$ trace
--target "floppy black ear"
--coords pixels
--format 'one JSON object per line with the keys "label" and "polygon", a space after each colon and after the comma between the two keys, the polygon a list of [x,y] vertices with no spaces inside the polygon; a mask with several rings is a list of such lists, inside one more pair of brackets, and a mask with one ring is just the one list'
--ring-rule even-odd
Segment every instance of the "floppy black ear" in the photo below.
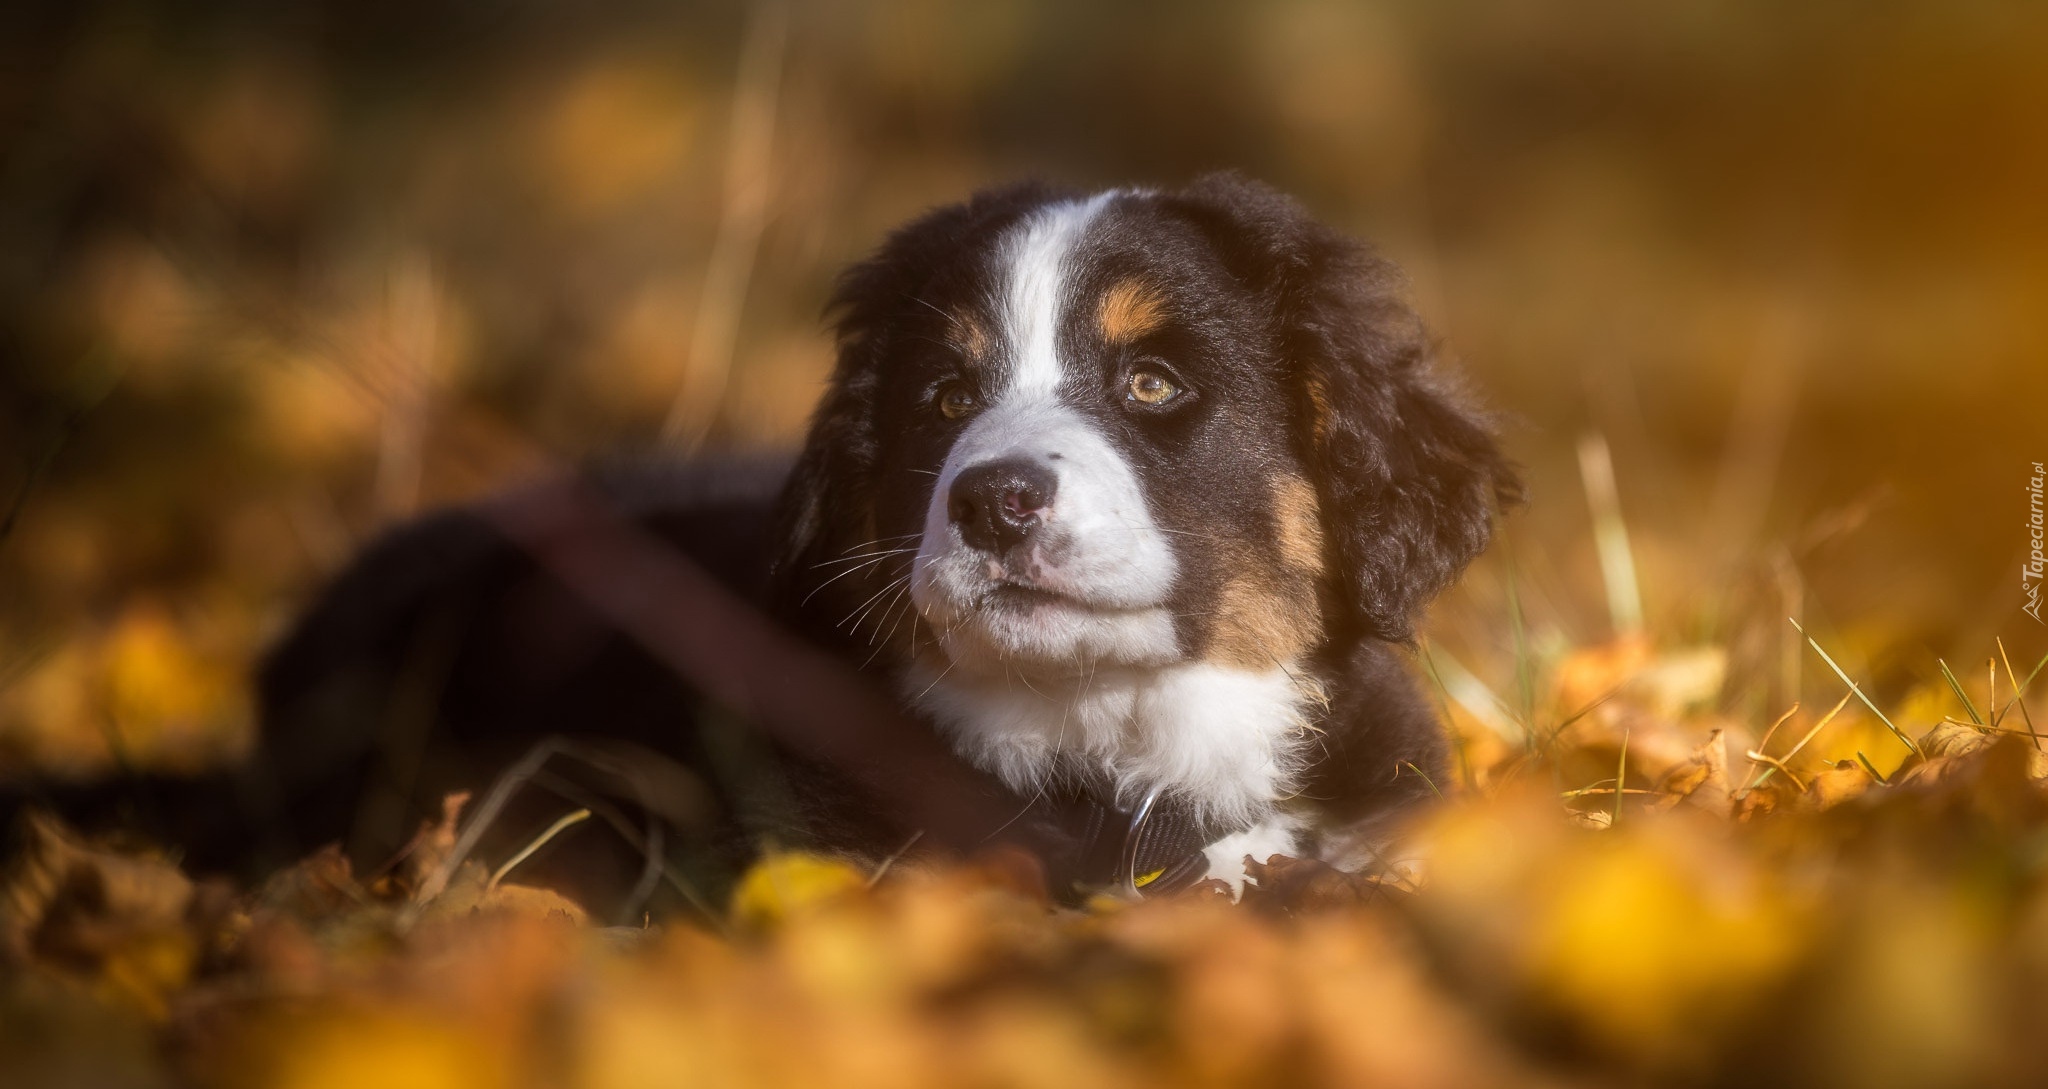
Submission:
{"label": "floppy black ear", "polygon": [[962,202],[934,209],[895,231],[873,254],[842,272],[826,310],[835,333],[837,360],[825,395],[815,410],[803,449],[778,502],[776,552],[770,564],[771,594],[780,609],[793,610],[820,576],[818,564],[873,536],[874,481],[878,447],[876,397],[884,372],[903,335],[903,314],[921,305],[927,282],[958,264],[974,240],[1057,194],[1036,182],[985,190]]}
{"label": "floppy black ear", "polygon": [[806,576],[818,570],[818,563],[846,544],[835,544],[848,528],[865,522],[871,506],[876,453],[874,405],[886,337],[879,313],[882,303],[884,253],[849,269],[841,278],[830,305],[834,320],[838,354],[827,390],[813,414],[804,445],[779,498],[772,539],[776,550],[769,567],[770,596],[778,612],[791,613],[810,591]]}
{"label": "floppy black ear", "polygon": [[1205,177],[1170,199],[1205,230],[1232,272],[1264,293],[1275,317],[1274,334],[1298,399],[1302,451],[1318,489],[1329,547],[1346,605],[1368,633],[1392,641],[1411,639],[1416,614],[1490,542],[1494,507],[1520,501],[1521,483],[1499,448],[1488,419],[1436,364],[1429,333],[1405,299],[1405,281],[1396,268],[1358,243],[1314,221],[1297,201],[1233,173]]}

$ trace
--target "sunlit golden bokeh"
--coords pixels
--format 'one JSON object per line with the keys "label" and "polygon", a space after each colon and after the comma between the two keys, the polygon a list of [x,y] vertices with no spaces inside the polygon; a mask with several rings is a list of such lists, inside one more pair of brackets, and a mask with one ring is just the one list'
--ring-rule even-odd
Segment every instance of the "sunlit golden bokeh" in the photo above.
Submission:
{"label": "sunlit golden bokeh", "polygon": [[[623,452],[783,449],[797,441],[832,360],[820,313],[836,272],[918,211],[1007,179],[1170,186],[1217,167],[1262,177],[1399,260],[1445,349],[1499,416],[1533,499],[1434,617],[1422,661],[1459,741],[1459,793],[1423,850],[1439,873],[1416,929],[1323,920],[1281,934],[1208,905],[1056,923],[963,877],[784,903],[768,884],[735,910],[754,945],[681,930],[640,959],[594,958],[551,917],[426,942],[424,956],[475,969],[501,954],[513,998],[447,990],[420,960],[323,960],[296,930],[252,947],[264,987],[318,998],[211,1037],[196,1065],[224,1084],[526,1084],[528,1058],[574,1085],[802,1082],[824,1064],[846,1084],[937,1084],[1021,1069],[1072,1084],[1259,1084],[1278,1062],[1303,1083],[1519,1083],[1533,1038],[1635,1077],[1674,1077],[1707,1055],[1768,1057],[1779,1074],[1868,1086],[2010,1071],[1995,1028],[2048,972],[2048,900],[1933,857],[1871,793],[1901,771],[1934,782],[1941,814],[1979,804],[1943,768],[1997,778],[1973,718],[2002,706],[2048,647],[2048,629],[2020,611],[2030,466],[2048,458],[2048,6],[1995,2],[1135,2],[492,5],[33,3],[0,19],[0,779],[210,767],[248,748],[247,668],[316,587],[384,526],[564,465]],[[138,1064],[200,960],[178,910],[136,910],[77,990],[0,995],[65,1031],[105,1028],[105,1062]],[[1868,804],[1881,841],[1844,876],[1806,863],[1839,814]],[[1772,808],[1812,824],[1730,838],[1728,813],[1767,822]],[[950,985],[995,978],[933,1029]],[[848,875],[794,865],[803,882],[842,892]],[[557,1034],[519,1053],[535,1018]],[[1984,821],[2010,816],[1990,786]]]}

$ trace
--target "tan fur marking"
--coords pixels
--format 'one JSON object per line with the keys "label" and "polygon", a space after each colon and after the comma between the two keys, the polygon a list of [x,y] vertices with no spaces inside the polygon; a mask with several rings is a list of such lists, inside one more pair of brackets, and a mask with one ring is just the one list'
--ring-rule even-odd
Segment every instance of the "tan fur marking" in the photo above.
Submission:
{"label": "tan fur marking", "polygon": [[1327,441],[1331,409],[1327,387],[1320,377],[1310,375],[1305,384],[1310,413],[1310,428],[1312,440],[1318,448],[1324,446]]}
{"label": "tan fur marking", "polygon": [[954,347],[972,362],[978,363],[986,361],[992,342],[987,331],[979,320],[967,312],[955,310],[950,316],[951,320],[948,336]]}
{"label": "tan fur marking", "polygon": [[1274,479],[1274,511],[1280,555],[1286,566],[1318,577],[1325,569],[1323,526],[1318,498],[1312,484],[1298,476],[1286,475]]}
{"label": "tan fur marking", "polygon": [[1321,640],[1324,631],[1312,587],[1297,581],[1276,585],[1269,577],[1247,574],[1231,578],[1220,592],[1206,660],[1245,669],[1268,669],[1289,663]]}
{"label": "tan fur marking", "polygon": [[1102,297],[1098,315],[1098,321],[1104,338],[1111,343],[1126,343],[1150,333],[1163,324],[1167,316],[1166,300],[1144,281],[1132,279],[1121,281],[1111,287]]}

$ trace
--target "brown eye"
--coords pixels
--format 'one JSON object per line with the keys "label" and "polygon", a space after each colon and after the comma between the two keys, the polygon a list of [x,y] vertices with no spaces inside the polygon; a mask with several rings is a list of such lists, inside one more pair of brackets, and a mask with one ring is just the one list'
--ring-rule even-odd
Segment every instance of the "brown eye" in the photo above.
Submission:
{"label": "brown eye", "polygon": [[1180,388],[1168,379],[1154,372],[1146,371],[1137,371],[1132,374],[1128,389],[1128,398],[1144,405],[1156,406],[1167,403],[1181,394]]}
{"label": "brown eye", "polygon": [[939,390],[938,407],[945,418],[957,420],[973,413],[979,406],[978,401],[971,390],[963,384],[953,383]]}

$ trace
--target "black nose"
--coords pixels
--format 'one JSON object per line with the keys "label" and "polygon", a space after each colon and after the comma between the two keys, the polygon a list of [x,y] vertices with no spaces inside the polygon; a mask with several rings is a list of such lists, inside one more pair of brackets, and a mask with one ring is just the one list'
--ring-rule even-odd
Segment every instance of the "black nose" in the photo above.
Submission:
{"label": "black nose", "polygon": [[1024,541],[1043,520],[1044,511],[1053,503],[1057,479],[1049,470],[1030,460],[1006,459],[976,465],[961,472],[951,484],[948,501],[949,516],[970,546],[1000,555]]}

